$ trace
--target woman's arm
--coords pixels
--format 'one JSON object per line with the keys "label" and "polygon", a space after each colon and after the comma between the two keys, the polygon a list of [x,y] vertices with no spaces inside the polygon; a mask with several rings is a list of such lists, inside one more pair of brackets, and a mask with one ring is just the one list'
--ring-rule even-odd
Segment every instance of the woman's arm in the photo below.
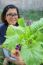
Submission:
{"label": "woman's arm", "polygon": [[0,34],[0,45],[2,45],[2,44],[5,40],[6,38]]}
{"label": "woman's arm", "polygon": [[3,24],[0,24],[0,45],[4,42],[6,38],[5,37],[6,32],[7,28],[7,25]]}

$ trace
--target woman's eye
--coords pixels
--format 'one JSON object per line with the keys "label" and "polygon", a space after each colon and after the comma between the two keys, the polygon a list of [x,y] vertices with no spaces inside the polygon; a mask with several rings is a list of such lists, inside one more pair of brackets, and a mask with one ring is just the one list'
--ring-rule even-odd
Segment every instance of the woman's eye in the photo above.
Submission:
{"label": "woman's eye", "polygon": [[7,16],[11,16],[13,14],[7,14]]}

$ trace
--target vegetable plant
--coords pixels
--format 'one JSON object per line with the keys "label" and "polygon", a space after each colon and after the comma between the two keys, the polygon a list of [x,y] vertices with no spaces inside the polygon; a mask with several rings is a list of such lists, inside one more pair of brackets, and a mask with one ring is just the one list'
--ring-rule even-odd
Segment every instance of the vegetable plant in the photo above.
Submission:
{"label": "vegetable plant", "polygon": [[6,39],[2,46],[2,47],[7,49],[11,51],[13,49],[15,49],[16,45],[20,45],[19,44],[21,45],[21,49],[20,53],[22,57],[23,58],[25,63],[27,64],[25,65],[41,65],[42,62],[43,64],[43,18],[42,18],[39,20],[34,22],[29,26],[26,25],[24,20],[25,19],[21,18],[19,19],[18,20],[19,26],[18,27],[11,25],[9,25],[7,30],[6,34],[5,38],[6,36]]}

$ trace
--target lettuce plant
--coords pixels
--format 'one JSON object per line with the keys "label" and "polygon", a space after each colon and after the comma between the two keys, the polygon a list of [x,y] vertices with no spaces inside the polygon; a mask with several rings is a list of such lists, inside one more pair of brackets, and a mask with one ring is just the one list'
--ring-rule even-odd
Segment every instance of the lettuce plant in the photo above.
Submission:
{"label": "lettuce plant", "polygon": [[23,18],[19,18],[21,19],[18,19],[19,26],[18,27],[11,25],[9,25],[7,30],[6,34],[5,38],[6,36],[6,39],[2,46],[2,47],[7,49],[11,51],[13,49],[15,49],[16,45],[20,45],[19,44],[21,45],[21,49],[20,53],[22,57],[23,58],[25,63],[27,64],[25,65],[41,65],[39,64],[43,63],[43,18],[37,21],[32,23],[30,26],[26,26]]}

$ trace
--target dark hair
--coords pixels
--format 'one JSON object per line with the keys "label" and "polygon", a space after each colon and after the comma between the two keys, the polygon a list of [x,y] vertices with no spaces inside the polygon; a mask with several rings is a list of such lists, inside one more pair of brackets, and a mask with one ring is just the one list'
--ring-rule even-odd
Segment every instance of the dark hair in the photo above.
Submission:
{"label": "dark hair", "polygon": [[[4,9],[2,13],[1,18],[2,22],[6,24],[7,26],[8,24],[8,23],[5,19],[6,13],[11,7],[11,9],[14,8],[17,10],[18,18],[20,18],[19,11],[17,7],[13,5],[7,5]],[[18,24],[17,22],[16,24]]]}

